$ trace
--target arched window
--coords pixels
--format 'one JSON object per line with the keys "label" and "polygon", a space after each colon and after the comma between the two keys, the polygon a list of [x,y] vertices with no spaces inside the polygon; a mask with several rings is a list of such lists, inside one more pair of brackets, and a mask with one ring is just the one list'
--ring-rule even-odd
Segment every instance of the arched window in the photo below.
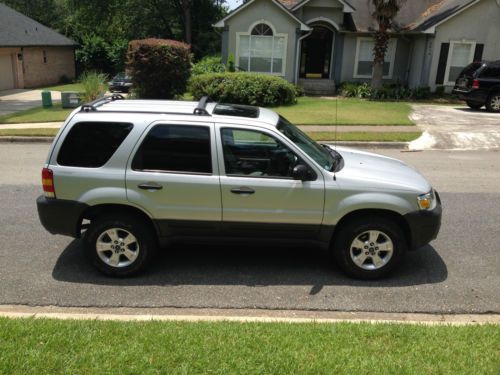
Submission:
{"label": "arched window", "polygon": [[270,26],[264,23],[261,23],[257,25],[252,29],[251,35],[260,36],[273,36],[273,31]]}
{"label": "arched window", "polygon": [[248,33],[238,33],[238,51],[237,62],[238,68],[245,71],[267,73],[279,75],[284,75],[285,56],[286,46],[286,34],[276,34],[271,24],[260,22],[250,28]]}

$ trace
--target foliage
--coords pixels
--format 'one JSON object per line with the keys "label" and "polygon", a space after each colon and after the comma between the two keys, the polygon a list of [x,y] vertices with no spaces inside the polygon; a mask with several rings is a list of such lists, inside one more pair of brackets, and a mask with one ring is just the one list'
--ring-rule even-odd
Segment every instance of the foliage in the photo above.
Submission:
{"label": "foliage", "polygon": [[95,34],[90,34],[82,37],[81,44],[81,48],[76,51],[77,68],[79,72],[92,71],[108,71],[108,63],[107,52],[108,44],[103,38]]}
{"label": "foliage", "polygon": [[220,56],[207,56],[194,64],[191,71],[192,75],[197,75],[209,73],[221,73],[226,71],[226,68],[224,64],[222,64]]}
{"label": "foliage", "polygon": [[348,97],[365,98],[375,100],[418,100],[429,99],[431,96],[431,92],[429,87],[417,87],[411,89],[401,85],[393,84],[384,85],[379,89],[373,89],[369,84],[365,83],[345,82],[341,84],[339,92],[341,96]]}
{"label": "foliage", "polygon": [[191,63],[191,57],[189,45],[184,43],[172,40],[156,39],[132,40],[129,45],[127,66],[133,79],[134,89],[135,93],[141,98],[158,99],[171,99],[178,95],[184,94],[190,73]]}
{"label": "foliage", "polygon": [[107,90],[107,84],[106,86],[107,77],[105,74],[91,71],[83,73],[80,77],[80,82],[83,87],[83,91],[80,95],[82,102],[89,102],[103,96]]}
{"label": "foliage", "polygon": [[231,72],[235,72],[236,69],[235,64],[235,56],[232,54],[231,53],[228,57],[227,66],[228,71]]}
{"label": "foliage", "polygon": [[207,95],[214,100],[222,102],[263,106],[273,106],[285,104],[293,104],[296,100],[296,91],[294,85],[281,78],[264,74],[248,73],[213,73],[194,76],[190,79],[189,86],[190,91],[196,100]]}

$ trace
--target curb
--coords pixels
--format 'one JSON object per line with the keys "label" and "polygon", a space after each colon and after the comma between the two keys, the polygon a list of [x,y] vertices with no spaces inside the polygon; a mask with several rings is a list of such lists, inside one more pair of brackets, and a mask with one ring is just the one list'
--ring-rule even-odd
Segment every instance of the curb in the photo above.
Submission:
{"label": "curb", "polygon": [[[408,149],[408,142],[393,142],[353,141],[321,141],[318,143],[323,143],[333,145],[349,147],[370,148],[379,149]],[[0,143],[52,143],[55,137],[32,136],[34,137],[24,136],[0,136]]]}
{"label": "curb", "polygon": [[338,323],[342,322],[355,323],[368,323],[440,325],[467,325],[500,324],[500,314],[459,314],[401,313],[359,312],[284,310],[234,309],[173,308],[129,308],[117,307],[113,308],[38,306],[14,305],[0,305],[0,317],[17,318],[76,320],[146,321],[225,322],[295,323]]}

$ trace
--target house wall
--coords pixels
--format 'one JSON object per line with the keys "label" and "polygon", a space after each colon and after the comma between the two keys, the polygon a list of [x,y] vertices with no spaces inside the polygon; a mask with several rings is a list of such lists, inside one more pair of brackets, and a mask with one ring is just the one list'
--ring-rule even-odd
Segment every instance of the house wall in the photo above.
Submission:
{"label": "house wall", "polygon": [[[495,60],[500,59],[500,6],[496,0],[482,0],[474,5],[440,25],[436,27],[431,66],[428,83],[433,91],[436,87],[436,80],[441,44],[459,40],[474,41],[478,43],[484,44],[483,60]],[[447,86],[445,91],[450,91],[453,86]]]}
{"label": "house wall", "polygon": [[257,21],[268,21],[273,25],[277,34],[287,34],[286,60],[285,63],[285,73],[284,78],[293,83],[295,73],[296,41],[296,31],[300,24],[269,0],[258,0],[226,21],[226,24],[229,28],[228,39],[228,54],[233,54],[237,59],[236,50],[236,46],[237,32],[248,32],[250,27]]}
{"label": "house wall", "polygon": [[426,47],[426,41],[427,37],[419,35],[413,38],[413,48],[411,52],[410,60],[411,60],[409,68],[408,83],[409,87],[418,87],[424,85],[426,85],[424,80],[422,85],[422,75],[424,70]]}
{"label": "house wall", "polygon": [[0,90],[12,89],[13,88],[18,88],[18,81],[17,77],[18,73],[17,64],[17,53],[21,51],[16,48],[0,48]]}
{"label": "house wall", "polygon": [[[71,79],[75,78],[75,68],[74,51],[73,47],[27,47],[23,49],[24,88],[31,88],[54,84],[58,83],[64,74]],[[44,56],[43,51],[46,51],[46,62],[44,62]]]}
{"label": "house wall", "polygon": [[[383,83],[396,83],[407,84],[408,80],[410,64],[409,63],[409,57],[412,41],[409,37],[396,37],[397,41],[395,57],[394,61],[393,74],[391,79],[383,79]],[[371,36],[367,34],[365,35],[349,33],[345,35],[343,45],[343,55],[341,67],[340,82],[350,81],[351,82],[369,82],[371,79],[361,78],[354,78],[354,73],[356,61],[356,56],[357,38]]]}

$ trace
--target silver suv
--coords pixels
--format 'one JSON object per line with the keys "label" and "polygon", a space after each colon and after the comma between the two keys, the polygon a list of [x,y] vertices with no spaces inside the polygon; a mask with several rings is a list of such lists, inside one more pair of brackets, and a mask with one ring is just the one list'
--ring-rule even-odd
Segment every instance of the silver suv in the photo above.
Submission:
{"label": "silver suv", "polygon": [[209,103],[205,97],[200,102],[125,100],[118,94],[77,108],[68,118],[52,144],[42,175],[44,194],[37,199],[40,221],[50,233],[83,238],[88,257],[99,270],[111,276],[128,276],[143,270],[152,259],[158,248],[176,240],[218,241],[233,240],[237,242],[318,245],[330,250],[338,265],[349,275],[357,278],[372,279],[385,275],[396,267],[407,250],[421,247],[437,237],[440,226],[442,209],[438,194],[418,171],[398,160],[352,149],[318,144],[285,119],[269,109],[238,105]]}

